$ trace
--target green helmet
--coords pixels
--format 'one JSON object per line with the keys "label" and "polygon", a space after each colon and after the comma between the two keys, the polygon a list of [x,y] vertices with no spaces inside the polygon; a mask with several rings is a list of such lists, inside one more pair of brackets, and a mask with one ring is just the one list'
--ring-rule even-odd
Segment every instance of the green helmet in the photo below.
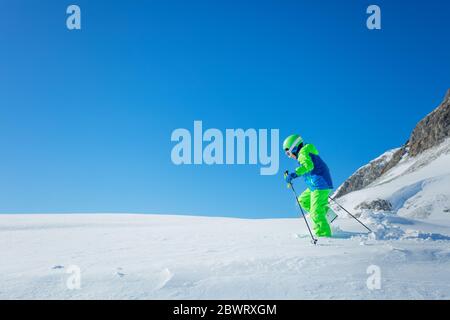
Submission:
{"label": "green helmet", "polygon": [[283,150],[289,150],[291,153],[293,149],[297,147],[302,143],[303,143],[303,140],[300,135],[296,134],[294,134],[289,136],[284,140],[283,145]]}

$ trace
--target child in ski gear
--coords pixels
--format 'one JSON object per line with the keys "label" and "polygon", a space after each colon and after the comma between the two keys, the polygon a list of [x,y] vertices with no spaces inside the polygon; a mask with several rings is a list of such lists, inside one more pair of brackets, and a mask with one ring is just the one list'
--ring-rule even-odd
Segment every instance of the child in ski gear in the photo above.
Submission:
{"label": "child in ski gear", "polygon": [[328,198],[333,187],[332,181],[328,167],[321,158],[317,149],[311,144],[304,144],[303,140],[299,135],[295,134],[286,138],[283,143],[283,148],[287,156],[298,161],[300,166],[295,169],[295,172],[289,173],[285,175],[286,182],[290,184],[292,180],[302,175],[308,188],[298,197],[299,202],[303,209],[309,212],[311,218],[314,223],[313,229],[316,235],[320,237],[331,237],[331,229],[327,219],[327,213],[329,209],[328,202]]}

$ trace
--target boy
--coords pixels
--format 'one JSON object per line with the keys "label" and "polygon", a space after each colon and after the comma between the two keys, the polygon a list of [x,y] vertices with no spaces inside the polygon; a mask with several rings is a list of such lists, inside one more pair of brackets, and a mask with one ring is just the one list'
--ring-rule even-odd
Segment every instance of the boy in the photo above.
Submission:
{"label": "boy", "polygon": [[303,140],[299,135],[295,134],[286,138],[283,143],[283,148],[287,156],[298,161],[300,165],[293,173],[289,173],[284,177],[289,185],[293,180],[299,176],[303,177],[308,188],[298,197],[299,202],[303,209],[309,212],[311,218],[314,223],[314,231],[317,237],[331,237],[331,229],[327,219],[327,213],[329,209],[328,202],[328,198],[333,187],[332,181],[328,167],[320,157],[318,152],[314,145],[310,144],[304,144]]}

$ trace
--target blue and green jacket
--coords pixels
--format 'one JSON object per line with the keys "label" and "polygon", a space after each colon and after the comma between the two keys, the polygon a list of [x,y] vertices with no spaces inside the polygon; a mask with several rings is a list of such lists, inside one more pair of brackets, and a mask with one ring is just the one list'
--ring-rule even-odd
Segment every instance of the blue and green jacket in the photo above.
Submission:
{"label": "blue and green jacket", "polygon": [[310,144],[305,144],[300,150],[297,158],[300,165],[299,167],[295,169],[296,174],[304,177],[305,182],[307,186],[311,191],[318,190],[329,189],[333,189],[333,185],[329,169],[325,162],[321,158],[317,150],[314,145]]}

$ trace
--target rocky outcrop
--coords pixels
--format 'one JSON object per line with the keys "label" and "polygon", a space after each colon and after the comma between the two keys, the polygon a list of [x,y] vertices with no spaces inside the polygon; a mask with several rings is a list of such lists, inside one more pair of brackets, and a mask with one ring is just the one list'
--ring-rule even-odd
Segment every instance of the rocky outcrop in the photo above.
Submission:
{"label": "rocky outcrop", "polygon": [[378,211],[384,211],[384,212],[393,210],[392,209],[392,205],[389,201],[382,199],[378,199],[368,202],[363,202],[356,206],[355,209],[364,210],[369,210],[377,212]]}
{"label": "rocky outcrop", "polygon": [[391,163],[394,156],[398,154],[399,149],[395,149],[385,153],[359,169],[338,188],[335,194],[335,197],[339,197],[348,193],[352,191],[359,190],[367,186],[383,174],[388,163]]}
{"label": "rocky outcrop", "polygon": [[445,98],[442,104],[417,124],[412,133],[408,142],[409,154],[413,157],[430,148],[438,144],[450,136],[450,90],[448,90]]}
{"label": "rocky outcrop", "polygon": [[397,165],[403,157],[414,157],[420,154],[424,151],[437,145],[444,141],[448,137],[450,137],[450,88],[447,92],[443,101],[439,106],[418,123],[412,132],[410,137],[406,143],[400,148],[387,152],[359,169],[342,184],[335,192],[334,197],[338,198],[351,192],[359,190],[368,186],[382,175]]}

